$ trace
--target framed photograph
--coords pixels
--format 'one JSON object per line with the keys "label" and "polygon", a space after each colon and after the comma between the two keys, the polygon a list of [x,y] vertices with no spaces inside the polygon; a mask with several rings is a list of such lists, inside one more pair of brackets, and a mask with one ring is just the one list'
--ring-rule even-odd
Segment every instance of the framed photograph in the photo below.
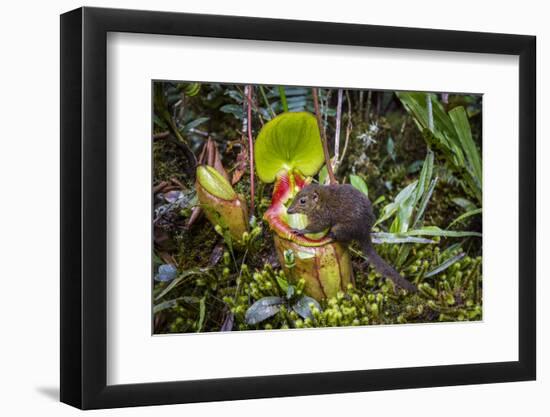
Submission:
{"label": "framed photograph", "polygon": [[91,8],[81,8],[61,15],[61,401],[85,409],[534,380],[536,375],[535,258],[536,239],[535,146],[535,37],[528,36],[242,17]]}

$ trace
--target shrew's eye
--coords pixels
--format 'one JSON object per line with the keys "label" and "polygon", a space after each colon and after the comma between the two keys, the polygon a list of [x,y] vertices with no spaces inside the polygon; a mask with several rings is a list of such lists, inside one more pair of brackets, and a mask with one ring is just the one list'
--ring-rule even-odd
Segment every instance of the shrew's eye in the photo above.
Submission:
{"label": "shrew's eye", "polygon": [[306,199],[304,198],[302,198],[299,200],[300,204],[305,204],[306,203]]}

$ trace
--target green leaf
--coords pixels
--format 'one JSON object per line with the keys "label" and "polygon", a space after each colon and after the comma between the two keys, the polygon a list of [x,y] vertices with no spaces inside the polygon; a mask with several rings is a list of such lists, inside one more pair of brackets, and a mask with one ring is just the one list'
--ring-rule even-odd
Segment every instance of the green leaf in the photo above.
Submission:
{"label": "green leaf", "polygon": [[285,92],[285,88],[283,86],[279,86],[278,89],[281,100],[282,106],[284,112],[288,112],[289,110],[289,109]]}
{"label": "green leaf", "polygon": [[392,160],[394,161],[396,160],[395,145],[395,144],[391,136],[389,136],[387,141],[386,148],[387,151]]}
{"label": "green leaf", "polygon": [[469,236],[482,237],[482,234],[477,232],[461,231],[453,231],[443,230],[436,226],[428,226],[423,228],[409,231],[406,234],[410,236],[429,236],[452,237],[465,237]]}
{"label": "green leaf", "polygon": [[276,279],[278,284],[281,289],[286,293],[288,289],[289,285],[287,281],[282,277],[278,275],[277,274]]}
{"label": "green leaf", "polygon": [[478,209],[471,210],[459,216],[449,224],[448,228],[450,228],[457,223],[465,219],[474,215],[482,213],[482,209],[480,208],[476,208]]}
{"label": "green leaf", "polygon": [[197,168],[196,174],[198,183],[207,191],[211,194],[219,198],[226,200],[233,200],[237,198],[237,195],[229,182],[213,167],[205,165],[202,165]]}
{"label": "green leaf", "polygon": [[463,258],[464,258],[466,254],[464,253],[460,253],[460,254],[452,258],[447,260],[437,267],[431,271],[430,271],[423,277],[427,278],[433,276],[447,269],[455,263],[459,261]]}
{"label": "green leaf", "polygon": [[195,128],[204,123],[210,119],[209,117],[201,117],[192,121],[185,125],[183,130],[184,132],[188,132]]}
{"label": "green leaf", "polygon": [[313,319],[313,315],[311,311],[310,304],[313,304],[318,311],[322,311],[319,303],[314,299],[305,295],[301,297],[297,301],[292,307],[293,310],[304,319],[308,318]]}
{"label": "green leaf", "polygon": [[378,220],[376,221],[375,225],[379,224],[393,216],[401,207],[403,205],[410,199],[414,192],[416,188],[417,180],[407,186],[401,190],[395,198],[393,202],[388,204],[382,209],[382,213]]}
{"label": "green leaf", "polygon": [[434,156],[433,152],[429,149],[423,165],[418,182],[415,199],[415,204],[422,199],[429,187],[433,172]]}
{"label": "green leaf", "polygon": [[386,243],[393,244],[409,243],[432,244],[436,242],[429,239],[417,237],[394,233],[380,232],[376,232],[371,234],[372,239],[373,243],[378,244]]}
{"label": "green leaf", "polygon": [[382,195],[378,197],[372,204],[374,206],[375,206],[385,201],[385,199],[386,199],[384,195]]}
{"label": "green leaf", "polygon": [[242,120],[244,116],[243,110],[243,106],[242,105],[232,104],[226,104],[219,108],[221,112],[233,114],[234,117],[240,120]]}
{"label": "green leaf", "polygon": [[319,178],[319,183],[320,185],[324,185],[328,176],[328,171],[325,163],[321,169],[318,176]]}
{"label": "green leaf", "polygon": [[197,328],[197,332],[201,332],[204,323],[206,310],[205,303],[206,297],[202,297],[200,300],[199,307],[199,320]]}
{"label": "green leaf", "polygon": [[419,224],[423,216],[426,209],[428,203],[432,195],[438,180],[438,177],[433,179],[423,197],[417,210],[417,215],[416,213],[415,219],[413,223],[413,227],[417,227]]}
{"label": "green leaf", "polygon": [[158,126],[164,129],[168,129],[168,125],[155,114],[153,117],[154,119],[154,123]]}
{"label": "green leaf", "polygon": [[193,268],[184,272],[176,278],[170,282],[170,283],[155,299],[156,301],[160,299],[177,286],[184,282],[186,282],[189,277],[193,275],[202,275],[208,273],[209,269],[207,268]]}
{"label": "green leaf", "polygon": [[352,186],[363,193],[367,196],[368,196],[368,189],[367,185],[364,180],[360,177],[356,175],[350,174],[350,182]]}
{"label": "green leaf", "polygon": [[455,173],[462,176],[462,184],[466,191],[477,199],[479,206],[482,202],[482,170],[480,153],[472,137],[467,114],[463,107],[456,107],[447,114],[445,110],[434,94],[430,94],[432,104],[434,125],[433,130],[429,129],[428,114],[426,107],[427,93],[414,93],[398,92],[397,94],[406,109],[412,116],[417,126],[422,133],[427,143],[443,155]]}
{"label": "green leaf", "polygon": [[178,85],[177,83],[177,88],[184,91],[185,94],[190,97],[195,96],[198,94],[201,88],[201,84],[199,83],[179,83]]}
{"label": "green leaf", "polygon": [[471,211],[477,209],[477,208],[474,203],[467,199],[466,198],[456,197],[451,200],[453,203],[467,211]]}
{"label": "green leaf", "polygon": [[449,112],[449,116],[453,122],[458,138],[462,145],[468,164],[469,169],[480,190],[482,185],[482,171],[481,158],[479,152],[471,134],[471,130],[466,112],[462,106],[456,107]]}
{"label": "green leaf", "polygon": [[245,315],[245,320],[247,324],[252,325],[256,324],[269,318],[273,316],[279,312],[281,306],[284,302],[284,298],[273,296],[265,297],[255,302],[247,311]]}
{"label": "green leaf", "polygon": [[175,300],[170,300],[162,302],[153,306],[153,314],[156,314],[161,311],[172,308],[177,305],[177,300],[173,299]]}
{"label": "green leaf", "polygon": [[318,127],[316,119],[312,114],[303,112],[281,114],[264,125],[258,135],[255,145],[256,168],[258,175],[263,182],[270,183],[274,181],[277,174],[282,170],[289,171],[296,169],[306,176],[313,176],[319,171],[324,161],[324,156]]}
{"label": "green leaf", "polygon": [[178,301],[182,301],[187,303],[192,304],[200,302],[200,301],[201,300],[196,297],[186,296],[182,296],[184,297],[179,297],[174,299],[165,301],[158,304],[154,305],[153,310],[153,314],[156,314],[161,311],[172,308],[176,306]]}

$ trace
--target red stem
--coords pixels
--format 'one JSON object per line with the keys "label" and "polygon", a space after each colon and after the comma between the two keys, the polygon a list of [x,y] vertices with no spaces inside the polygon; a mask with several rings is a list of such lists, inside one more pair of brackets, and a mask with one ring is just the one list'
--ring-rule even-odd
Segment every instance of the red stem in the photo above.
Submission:
{"label": "red stem", "polygon": [[248,85],[247,99],[248,103],[247,108],[247,120],[248,124],[247,128],[248,134],[248,138],[250,173],[250,190],[251,194],[250,211],[250,215],[254,217],[255,201],[254,161],[254,145],[252,135],[251,119],[252,115],[252,97],[253,85]]}

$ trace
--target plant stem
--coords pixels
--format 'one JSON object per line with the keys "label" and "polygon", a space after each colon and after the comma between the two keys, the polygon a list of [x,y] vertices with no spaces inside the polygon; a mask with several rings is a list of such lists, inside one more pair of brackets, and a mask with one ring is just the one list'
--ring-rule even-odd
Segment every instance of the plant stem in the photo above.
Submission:
{"label": "plant stem", "polygon": [[312,88],[313,102],[319,130],[323,147],[325,162],[327,169],[328,176],[331,184],[335,184],[337,183],[330,161],[330,157],[326,137],[322,124],[322,120],[319,108],[318,95],[317,88]]}
{"label": "plant stem", "polygon": [[370,111],[372,100],[372,90],[369,90],[367,96],[367,103],[365,113],[365,119],[364,119],[367,123],[369,120]]}
{"label": "plant stem", "polygon": [[247,115],[248,129],[247,127],[248,135],[249,158],[250,172],[250,191],[251,195],[250,208],[250,216],[254,216],[255,200],[254,162],[254,145],[252,135],[251,116],[252,118],[252,108],[251,104],[252,102],[252,98],[253,86],[249,84],[247,94],[248,109]]}
{"label": "plant stem", "polygon": [[[246,93],[246,87],[245,85],[245,90],[243,92],[237,85],[237,90],[243,95],[243,112],[245,109],[245,103],[244,101],[246,101],[258,115],[259,116],[259,120],[262,126],[264,125],[262,114],[259,109],[257,105],[252,101],[249,99]],[[245,119],[243,117],[243,123],[245,123]]]}
{"label": "plant stem", "polygon": [[278,89],[282,104],[284,112],[288,112],[288,105],[286,96],[285,91],[283,86],[279,86]]}
{"label": "plant stem", "polygon": [[[329,104],[333,89],[328,89],[327,93],[325,94],[324,107],[322,98],[320,99],[321,107],[321,114],[324,115],[323,124],[323,130],[326,138],[326,134],[328,122]],[[322,91],[321,89],[320,92]]]}
{"label": "plant stem", "polygon": [[338,89],[337,104],[336,124],[334,142],[334,164],[333,168],[336,172],[339,159],[340,140],[341,120],[342,107],[343,93],[343,89]]}
{"label": "plant stem", "polygon": [[272,108],[266,95],[264,90],[263,86],[260,85],[259,87],[263,100],[264,100],[267,107],[271,113],[273,117],[276,117],[276,115]]}
{"label": "plant stem", "polygon": [[352,123],[352,118],[351,103],[349,93],[349,91],[346,91],[346,96],[348,104],[348,118],[347,122],[345,139],[344,146],[338,165],[339,165],[343,162],[346,152],[348,148],[349,140],[353,128]]}

